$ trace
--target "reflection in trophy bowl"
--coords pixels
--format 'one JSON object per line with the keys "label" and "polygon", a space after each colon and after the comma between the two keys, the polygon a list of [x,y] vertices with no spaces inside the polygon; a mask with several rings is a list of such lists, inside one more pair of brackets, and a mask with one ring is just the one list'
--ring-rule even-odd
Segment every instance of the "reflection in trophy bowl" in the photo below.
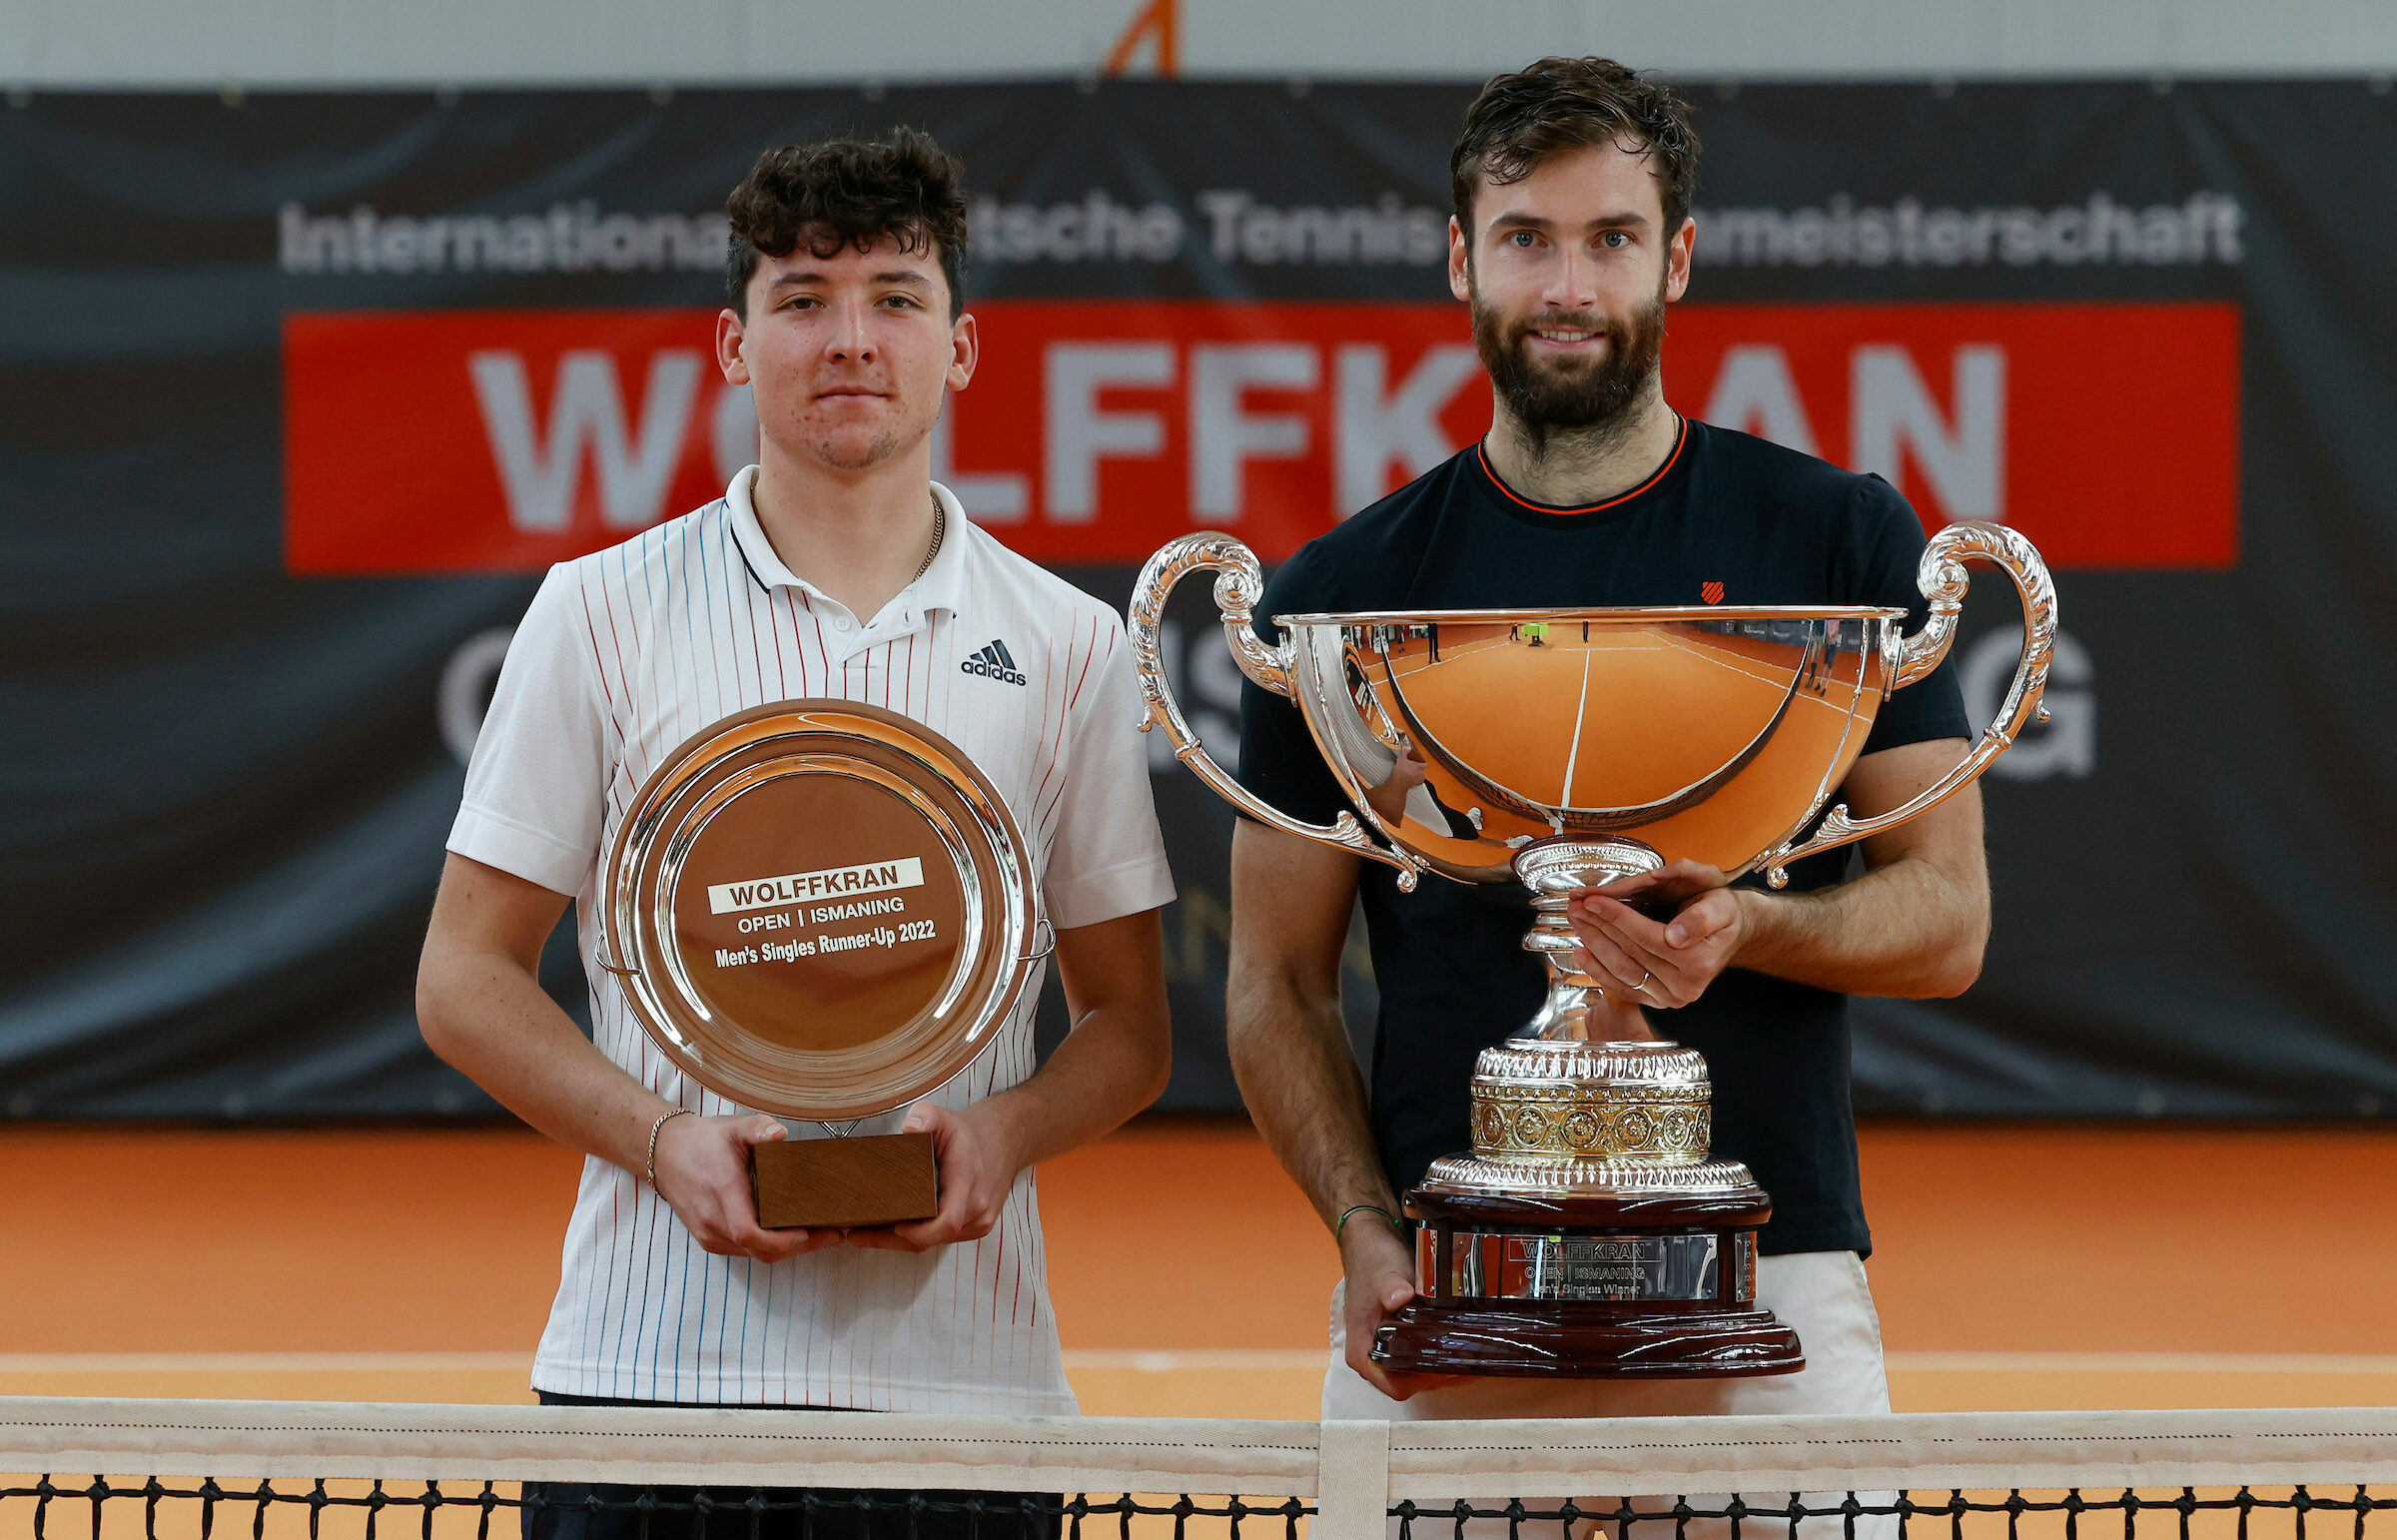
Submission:
{"label": "reflection in trophy bowl", "polygon": [[1901,610],[1834,611],[1590,611],[1279,617],[1290,642],[1292,691],[1327,761],[1389,842],[1441,874],[1470,881],[1508,880],[1524,847],[1551,838],[1616,849],[1627,872],[1656,863],[1646,850],[1740,870],[1796,832],[1856,757],[1899,668]]}

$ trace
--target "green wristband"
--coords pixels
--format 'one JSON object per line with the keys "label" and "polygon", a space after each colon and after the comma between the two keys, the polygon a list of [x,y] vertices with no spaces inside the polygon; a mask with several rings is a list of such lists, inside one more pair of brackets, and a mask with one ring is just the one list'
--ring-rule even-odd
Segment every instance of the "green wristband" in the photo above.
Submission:
{"label": "green wristband", "polygon": [[1407,1232],[1403,1222],[1386,1208],[1376,1203],[1361,1203],[1348,1207],[1338,1217],[1334,1225],[1335,1243],[1343,1239],[1345,1226],[1351,1217],[1361,1212],[1368,1212],[1380,1215],[1402,1240]]}

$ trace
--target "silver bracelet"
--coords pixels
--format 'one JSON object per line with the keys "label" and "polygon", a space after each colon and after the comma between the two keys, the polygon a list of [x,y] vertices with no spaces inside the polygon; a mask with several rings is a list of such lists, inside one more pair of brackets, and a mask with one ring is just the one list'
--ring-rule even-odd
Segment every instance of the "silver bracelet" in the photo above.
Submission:
{"label": "silver bracelet", "polygon": [[674,1108],[660,1115],[653,1123],[648,1136],[647,1144],[646,1174],[649,1184],[655,1189],[657,1182],[655,1159],[659,1136],[665,1124],[679,1116],[696,1116],[690,1109]]}

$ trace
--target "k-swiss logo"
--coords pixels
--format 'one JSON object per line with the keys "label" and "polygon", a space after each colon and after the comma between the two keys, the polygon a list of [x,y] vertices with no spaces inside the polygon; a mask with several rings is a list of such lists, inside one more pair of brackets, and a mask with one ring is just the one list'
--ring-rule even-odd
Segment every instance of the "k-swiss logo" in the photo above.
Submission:
{"label": "k-swiss logo", "polygon": [[1019,686],[1027,685],[1027,678],[1018,668],[1004,641],[996,639],[960,663],[960,671]]}
{"label": "k-swiss logo", "polygon": [[1716,604],[1722,602],[1725,596],[1725,586],[1720,580],[1708,580],[1702,583],[1701,591],[1702,596],[1707,604]]}

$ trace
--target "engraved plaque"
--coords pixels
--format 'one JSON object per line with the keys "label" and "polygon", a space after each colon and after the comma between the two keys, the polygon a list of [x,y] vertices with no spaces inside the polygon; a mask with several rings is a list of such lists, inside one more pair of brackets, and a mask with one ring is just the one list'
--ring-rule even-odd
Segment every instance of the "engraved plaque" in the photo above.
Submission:
{"label": "engraved plaque", "polygon": [[1453,1261],[1448,1292],[1453,1296],[1595,1302],[1712,1299],[1721,1283],[1721,1240],[1717,1234],[1624,1235],[1488,1233],[1463,1232],[1452,1235]]}
{"label": "engraved plaque", "polygon": [[715,1016],[743,1023],[761,1037],[790,1049],[831,1053],[859,1048],[934,1005],[955,968],[966,904],[963,883],[936,831],[903,796],[870,780],[828,771],[783,776],[758,783],[725,805],[691,842],[675,891],[676,942],[697,994]]}

